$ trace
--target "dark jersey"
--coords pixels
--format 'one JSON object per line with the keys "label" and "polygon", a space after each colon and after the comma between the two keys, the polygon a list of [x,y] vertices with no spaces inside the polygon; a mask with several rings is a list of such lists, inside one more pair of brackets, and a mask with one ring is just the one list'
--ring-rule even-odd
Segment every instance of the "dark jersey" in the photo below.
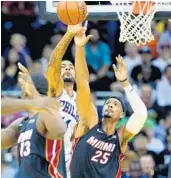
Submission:
{"label": "dark jersey", "polygon": [[38,113],[31,118],[29,120],[28,118],[23,120],[19,126],[18,148],[19,158],[19,163],[20,165],[19,170],[19,174],[18,178],[66,178],[65,165],[64,154],[63,141],[61,140],[52,140],[46,139],[38,133],[37,129],[36,128],[36,121],[38,117]]}
{"label": "dark jersey", "polygon": [[116,131],[113,135],[109,136],[104,132],[102,128],[101,123],[99,123],[94,127],[93,127],[89,132],[79,139],[78,139],[74,149],[74,151],[71,163],[71,178],[120,178],[121,176],[121,171],[120,162],[123,157],[123,154],[121,154],[120,145],[118,135]]}

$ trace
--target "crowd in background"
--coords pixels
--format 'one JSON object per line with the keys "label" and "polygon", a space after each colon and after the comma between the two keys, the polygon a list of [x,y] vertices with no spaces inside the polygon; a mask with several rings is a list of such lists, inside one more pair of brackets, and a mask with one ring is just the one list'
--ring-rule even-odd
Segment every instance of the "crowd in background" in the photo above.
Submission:
{"label": "crowd in background", "polygon": [[[151,26],[154,36],[154,40],[143,46],[138,47],[134,44],[128,43],[119,43],[119,22],[115,21],[96,21],[89,22],[88,33],[94,35],[85,47],[86,53],[86,58],[90,75],[90,85],[94,101],[100,113],[101,107],[100,101],[108,93],[121,96],[125,103],[126,107],[126,116],[120,120],[118,127],[126,123],[132,111],[128,103],[120,83],[116,81],[112,67],[112,63],[116,63],[115,58],[118,53],[122,55],[128,69],[129,80],[141,97],[148,110],[148,118],[141,133],[136,136],[130,143],[126,155],[126,159],[122,162],[123,178],[150,178],[154,177],[161,178],[166,178],[168,166],[170,160],[171,148],[171,22],[163,21],[153,21]],[[19,97],[20,93],[20,88],[17,80],[19,71],[17,65],[18,61],[29,69],[30,74],[45,73],[47,68],[51,53],[66,31],[66,26],[59,22],[53,23],[40,19],[36,12],[36,2],[3,2],[1,14],[2,16],[1,31],[2,44],[1,53],[1,97]],[[17,174],[18,164],[16,147],[2,152],[1,167],[1,171],[2,178],[17,178]],[[2,127],[6,127],[14,120],[20,117],[27,116],[27,112],[23,111],[10,116],[1,116]],[[75,48],[72,42],[63,58],[70,60],[74,63]]]}

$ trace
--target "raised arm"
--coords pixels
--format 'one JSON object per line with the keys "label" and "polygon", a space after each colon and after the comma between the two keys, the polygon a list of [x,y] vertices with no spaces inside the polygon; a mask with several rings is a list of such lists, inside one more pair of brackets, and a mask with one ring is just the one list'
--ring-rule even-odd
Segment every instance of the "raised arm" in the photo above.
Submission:
{"label": "raised arm", "polygon": [[[75,37],[76,50],[75,61],[76,78],[77,90],[77,95],[76,102],[78,111],[80,118],[80,124],[84,127],[89,129],[93,127],[93,126],[97,124],[98,120],[97,110],[93,104],[91,97],[90,87],[89,86],[89,74],[86,62],[85,55],[85,51],[84,47],[87,42],[91,36],[86,37],[85,34],[85,33],[87,26],[87,21],[85,24],[85,29],[83,33]],[[79,136],[83,134],[84,133],[77,134],[77,136],[80,135]],[[78,127],[77,131],[79,129]]]}
{"label": "raised arm", "polygon": [[51,97],[58,96],[59,96],[62,91],[63,87],[63,81],[61,77],[61,67],[62,59],[71,41],[75,35],[81,32],[82,28],[78,27],[76,28],[73,26],[68,25],[67,31],[63,38],[61,40],[56,47],[52,53],[46,74],[46,76],[48,80],[49,89],[48,90],[48,96],[53,96]]}
{"label": "raised arm", "polygon": [[53,97],[57,96],[61,93],[63,86],[63,82],[61,78],[61,65],[62,59],[70,43],[74,36],[74,34],[72,32],[68,31],[66,33],[58,44],[53,51],[51,55],[47,70],[46,75],[48,82],[49,86],[48,93],[49,91],[48,95]]}
{"label": "raised arm", "polygon": [[119,131],[121,146],[122,151],[124,152],[126,149],[127,144],[131,138],[139,132],[142,128],[147,118],[147,110],[145,105],[135,91],[128,81],[127,78],[127,70],[125,65],[121,56],[120,56],[116,58],[118,63],[119,63],[119,68],[115,68],[117,67],[114,65],[113,66],[115,73],[116,78],[121,82],[121,84],[123,87],[127,96],[129,102],[132,108],[133,112],[133,113],[129,119],[125,127],[120,129]]}

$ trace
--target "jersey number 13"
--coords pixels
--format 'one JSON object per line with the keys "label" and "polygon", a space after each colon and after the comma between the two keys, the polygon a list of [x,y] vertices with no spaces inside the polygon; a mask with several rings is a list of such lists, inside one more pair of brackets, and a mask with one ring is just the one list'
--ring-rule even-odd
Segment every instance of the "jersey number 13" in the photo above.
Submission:
{"label": "jersey number 13", "polygon": [[26,142],[22,142],[20,145],[20,156],[23,157],[28,156],[30,153],[30,148],[31,144],[30,141],[24,141]]}

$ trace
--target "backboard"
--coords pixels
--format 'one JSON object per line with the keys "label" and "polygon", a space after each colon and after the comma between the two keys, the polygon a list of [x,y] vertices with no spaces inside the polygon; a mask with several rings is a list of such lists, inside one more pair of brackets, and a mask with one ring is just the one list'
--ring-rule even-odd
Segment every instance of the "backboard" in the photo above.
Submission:
{"label": "backboard", "polygon": [[[115,8],[114,9],[110,1],[85,1],[87,5],[89,14],[88,16],[88,20],[118,20],[118,17]],[[46,20],[51,21],[57,21],[58,19],[56,13],[56,8],[58,4],[59,1],[39,1],[38,3],[39,13],[40,17],[41,17]],[[157,0],[157,2],[164,2],[163,4],[161,3],[158,7],[157,11],[155,14],[154,19],[158,20],[159,19],[171,19],[171,0],[164,0],[159,1]],[[124,7],[126,11],[127,9],[126,5],[125,8],[123,5],[123,9]],[[119,2],[115,0],[114,0],[113,1]],[[118,1],[120,2],[120,0]]]}

